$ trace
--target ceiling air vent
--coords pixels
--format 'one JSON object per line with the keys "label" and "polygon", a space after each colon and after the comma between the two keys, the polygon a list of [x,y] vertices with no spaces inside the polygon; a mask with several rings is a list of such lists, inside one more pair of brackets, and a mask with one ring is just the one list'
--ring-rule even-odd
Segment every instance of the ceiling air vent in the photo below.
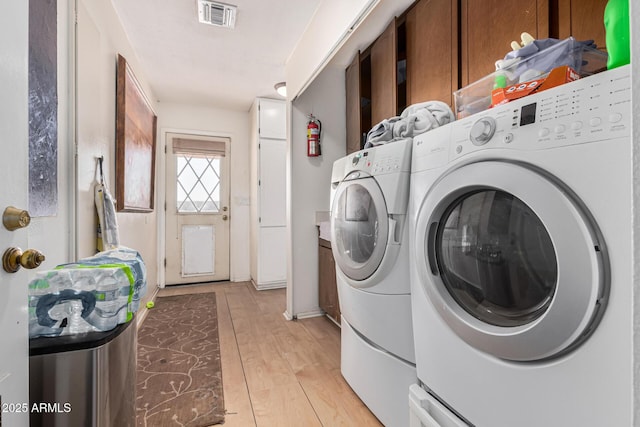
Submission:
{"label": "ceiling air vent", "polygon": [[235,25],[237,7],[233,5],[205,0],[198,0],[198,8],[199,22],[207,24],[234,29]]}

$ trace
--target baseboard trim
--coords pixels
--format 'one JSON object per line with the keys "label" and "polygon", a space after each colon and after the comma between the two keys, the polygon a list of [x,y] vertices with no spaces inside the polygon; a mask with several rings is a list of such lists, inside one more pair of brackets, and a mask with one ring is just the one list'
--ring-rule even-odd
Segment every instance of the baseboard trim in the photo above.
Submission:
{"label": "baseboard trim", "polygon": [[320,317],[325,315],[324,311],[320,309],[316,310],[295,314],[297,315],[293,315],[288,311],[286,309],[284,313],[283,311],[283,316],[285,319],[290,321],[293,320],[303,319],[316,317]]}
{"label": "baseboard trim", "polygon": [[286,288],[286,281],[284,282],[277,282],[265,283],[258,285],[253,278],[252,280],[251,278],[251,282],[256,290],[260,291],[262,290],[277,289]]}
{"label": "baseboard trim", "polygon": [[149,308],[145,307],[148,302],[155,302],[155,300],[161,287],[156,285],[154,292],[148,300],[146,298],[142,300],[139,308],[136,314],[136,328],[139,329],[147,314],[148,314]]}

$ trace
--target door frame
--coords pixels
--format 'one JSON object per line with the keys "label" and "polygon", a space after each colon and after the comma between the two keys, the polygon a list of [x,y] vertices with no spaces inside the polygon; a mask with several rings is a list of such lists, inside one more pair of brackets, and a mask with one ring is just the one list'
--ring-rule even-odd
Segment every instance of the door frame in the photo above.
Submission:
{"label": "door frame", "polygon": [[[231,177],[231,172],[233,168],[232,161],[232,147],[235,135],[229,132],[216,132],[182,128],[160,128],[160,141],[162,148],[157,150],[159,158],[156,160],[157,176],[163,179],[157,179],[156,185],[157,189],[156,193],[156,197],[158,201],[157,223],[158,245],[157,249],[158,259],[158,283],[160,288],[166,287],[166,280],[164,262],[166,255],[166,225],[167,217],[164,207],[166,203],[166,165],[168,134],[177,134],[214,137],[223,137],[230,138],[231,142],[228,145],[227,153],[229,157],[228,167],[229,185],[229,209],[232,211],[231,207],[233,203],[233,185]],[[234,255],[235,249],[233,228],[230,223],[229,236],[229,280],[234,282],[235,276],[235,264]]]}

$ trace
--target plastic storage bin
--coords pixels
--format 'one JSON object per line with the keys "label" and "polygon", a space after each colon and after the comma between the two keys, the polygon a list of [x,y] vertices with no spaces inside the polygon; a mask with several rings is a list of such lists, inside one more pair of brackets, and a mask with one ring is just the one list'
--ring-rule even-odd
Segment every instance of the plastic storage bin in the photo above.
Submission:
{"label": "plastic storage bin", "polygon": [[[503,69],[497,71],[453,93],[454,95],[455,112],[458,119],[483,111],[491,107],[491,94],[497,82],[502,87],[533,80],[549,72],[554,68],[567,65],[574,70],[582,77],[606,70],[607,54],[603,52],[576,41],[572,36],[549,47],[523,59]],[[530,75],[525,80],[519,80],[522,75]],[[528,70],[537,70],[535,74],[524,72]]]}

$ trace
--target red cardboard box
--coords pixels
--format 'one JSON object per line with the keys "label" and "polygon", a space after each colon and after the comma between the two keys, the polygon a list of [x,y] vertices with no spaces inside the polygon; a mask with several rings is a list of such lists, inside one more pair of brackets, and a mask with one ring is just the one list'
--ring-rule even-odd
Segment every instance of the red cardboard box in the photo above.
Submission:
{"label": "red cardboard box", "polygon": [[551,70],[547,76],[542,78],[501,88],[494,89],[492,92],[492,101],[491,105],[495,106],[507,103],[511,101],[531,94],[536,93],[576,80],[580,78],[579,74],[571,67],[564,65]]}

